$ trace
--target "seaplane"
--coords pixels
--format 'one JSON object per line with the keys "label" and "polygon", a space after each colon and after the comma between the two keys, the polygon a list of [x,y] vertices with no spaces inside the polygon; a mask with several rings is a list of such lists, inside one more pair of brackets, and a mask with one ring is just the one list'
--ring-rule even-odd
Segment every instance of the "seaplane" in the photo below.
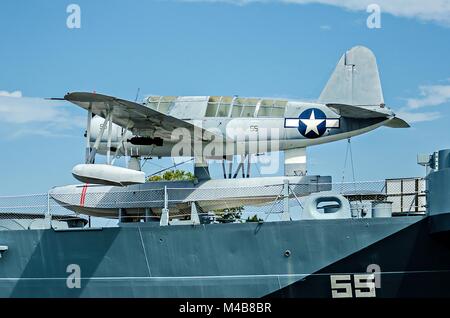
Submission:
{"label": "seaplane", "polygon": [[[72,92],[55,99],[68,101],[87,110],[86,145],[85,162],[74,167],[72,171],[73,176],[84,184],[53,188],[50,194],[57,201],[76,212],[98,216],[118,216],[118,206],[104,206],[105,198],[113,196],[123,205],[127,198],[117,199],[130,191],[136,193],[168,186],[177,198],[172,208],[181,212],[187,210],[194,201],[203,209],[223,208],[225,200],[228,207],[268,202],[280,188],[268,191],[271,186],[281,185],[285,182],[310,185],[297,190],[297,194],[306,195],[316,191],[325,191],[323,184],[331,183],[331,177],[309,176],[306,169],[306,147],[347,139],[369,132],[379,127],[408,128],[408,123],[399,117],[385,104],[376,60],[372,50],[362,46],[355,46],[343,54],[316,102],[305,102],[296,100],[231,96],[148,96],[140,103],[102,94],[86,92]],[[193,157],[196,182],[147,182],[140,164],[142,157]],[[284,176],[251,178],[250,173],[251,156],[278,151],[284,152]],[[132,204],[126,208],[136,215],[149,208],[155,210],[159,208],[155,200],[146,197],[141,204]],[[221,160],[224,179],[211,180],[208,167],[208,160]],[[243,187],[257,184],[266,186],[260,193],[233,190],[238,186]],[[120,155],[128,158],[127,167],[114,166],[114,162]],[[233,156],[240,156],[241,160],[234,174],[232,172]],[[95,163],[96,154],[106,155],[106,164]],[[86,198],[87,192],[104,193],[92,197],[90,204]],[[201,188],[207,197],[198,194]],[[225,165],[226,161],[230,162],[228,172]],[[241,170],[243,178],[236,178]],[[247,159],[247,174],[244,168]]]}

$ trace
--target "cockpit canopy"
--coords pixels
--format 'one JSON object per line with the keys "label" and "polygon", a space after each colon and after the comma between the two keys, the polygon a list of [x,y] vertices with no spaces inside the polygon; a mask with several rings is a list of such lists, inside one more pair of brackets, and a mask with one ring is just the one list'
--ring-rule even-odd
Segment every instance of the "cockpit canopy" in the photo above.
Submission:
{"label": "cockpit canopy", "polygon": [[170,114],[174,108],[180,107],[194,110],[190,114],[196,114],[196,117],[223,117],[227,118],[262,117],[282,118],[285,113],[285,109],[288,102],[287,100],[257,98],[242,98],[235,96],[207,96],[203,98],[193,96],[190,100],[186,97],[181,98],[176,96],[150,96],[143,102],[147,106],[165,114]]}

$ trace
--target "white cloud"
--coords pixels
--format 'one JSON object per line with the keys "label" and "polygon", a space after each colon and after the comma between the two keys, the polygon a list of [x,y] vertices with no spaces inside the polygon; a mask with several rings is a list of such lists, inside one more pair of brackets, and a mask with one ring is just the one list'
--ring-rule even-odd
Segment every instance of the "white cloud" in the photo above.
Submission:
{"label": "white cloud", "polygon": [[368,5],[374,3],[379,5],[381,9],[381,13],[387,13],[399,17],[412,18],[424,21],[431,21],[446,26],[450,26],[450,1],[446,0],[429,0],[425,1],[421,0],[181,0],[187,2],[218,2],[229,3],[239,5],[245,5],[253,3],[266,3],[275,2],[289,4],[321,4],[334,6],[343,8],[347,10],[356,11],[366,11]]}
{"label": "white cloud", "polygon": [[283,2],[303,4],[310,3],[317,3],[341,7],[353,11],[366,11],[368,5],[374,3],[380,6],[382,14],[387,13],[395,16],[409,18],[414,18],[423,21],[431,21],[450,26],[450,2],[447,0],[429,0],[427,1],[419,0],[343,0],[283,0]]}
{"label": "white cloud", "polygon": [[413,123],[431,121],[438,119],[442,117],[441,113],[437,112],[412,112],[404,109],[399,111],[396,114],[398,117],[403,119],[409,123]]}
{"label": "white cloud", "polygon": [[417,98],[408,98],[407,101],[406,106],[400,109],[397,113],[398,116],[402,118],[411,123],[417,122],[430,121],[443,117],[441,113],[436,111],[432,112],[418,112],[419,109],[442,105],[450,102],[450,85],[423,85],[419,86],[420,96]]}
{"label": "white cloud", "polygon": [[3,97],[22,97],[22,92],[20,91],[15,91],[11,92],[5,91],[0,91],[0,96]]}
{"label": "white cloud", "polygon": [[409,108],[416,109],[429,106],[434,106],[442,104],[450,101],[450,85],[424,85],[419,87],[420,93],[421,98],[411,98],[407,100],[407,104]]}
{"label": "white cloud", "polygon": [[329,25],[321,25],[320,28],[321,29],[325,31],[331,30],[331,26]]}
{"label": "white cloud", "polygon": [[74,115],[62,101],[54,101],[38,98],[22,97],[21,92],[17,91],[11,93],[0,91],[0,122],[4,123],[2,128],[6,129],[10,132],[7,137],[15,138],[27,135],[54,136],[68,136],[72,129],[79,129],[83,127],[85,119],[79,115]]}

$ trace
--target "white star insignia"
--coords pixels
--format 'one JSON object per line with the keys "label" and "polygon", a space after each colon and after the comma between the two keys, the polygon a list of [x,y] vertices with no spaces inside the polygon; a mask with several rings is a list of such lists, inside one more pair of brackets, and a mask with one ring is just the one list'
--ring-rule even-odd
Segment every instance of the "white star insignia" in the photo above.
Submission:
{"label": "white star insignia", "polygon": [[300,121],[304,123],[306,126],[306,130],[304,134],[306,135],[311,131],[312,131],[317,135],[319,136],[318,126],[323,122],[324,122],[325,119],[316,119],[315,116],[314,110],[312,110],[311,114],[309,119],[300,119]]}

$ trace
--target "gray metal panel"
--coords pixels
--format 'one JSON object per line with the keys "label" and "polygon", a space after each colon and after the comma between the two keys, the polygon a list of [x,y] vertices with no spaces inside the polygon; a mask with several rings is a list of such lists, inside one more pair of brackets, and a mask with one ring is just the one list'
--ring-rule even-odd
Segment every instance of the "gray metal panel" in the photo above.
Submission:
{"label": "gray metal panel", "polygon": [[331,103],[354,105],[377,105],[384,104],[384,100],[375,56],[371,50],[362,46],[356,46],[343,54],[319,98],[319,102],[324,104]]}
{"label": "gray metal panel", "polygon": [[390,115],[390,111],[386,110],[386,112],[382,112],[383,108],[377,108],[377,111],[369,109],[362,107],[355,106],[343,104],[327,104],[327,106],[334,110],[334,111],[342,116],[346,117],[357,118],[382,118],[386,117]]}
{"label": "gray metal panel", "polygon": [[206,106],[207,108],[208,96],[180,96],[175,100],[173,105],[170,110],[169,114],[174,117],[182,119],[189,119],[202,118],[205,116]]}
{"label": "gray metal panel", "polygon": [[[0,260],[0,296],[29,297],[259,297],[279,289],[390,235],[423,219],[419,216],[381,219],[300,221],[263,223],[225,224],[215,224],[192,226],[174,226],[160,227],[153,224],[128,224],[122,227],[91,231],[55,231],[51,230],[5,231],[0,232],[0,243],[9,247]],[[66,283],[68,275],[66,271],[68,264],[79,264],[81,269],[81,289],[68,289]],[[287,249],[291,252],[289,257],[284,256]]]}

